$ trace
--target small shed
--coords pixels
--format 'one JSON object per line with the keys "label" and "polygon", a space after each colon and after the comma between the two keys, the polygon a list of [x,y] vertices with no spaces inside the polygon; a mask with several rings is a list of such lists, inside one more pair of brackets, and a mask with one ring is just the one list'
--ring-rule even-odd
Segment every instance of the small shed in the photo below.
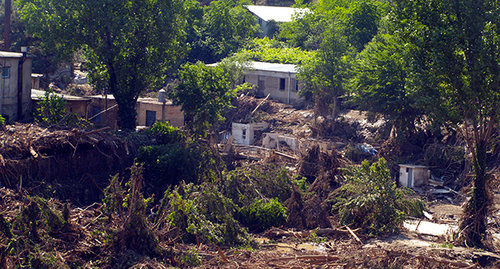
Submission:
{"label": "small shed", "polygon": [[268,123],[263,122],[261,123],[247,123],[249,124],[241,123],[232,123],[232,135],[234,140],[233,140],[235,144],[246,145],[251,145],[255,142],[256,136],[256,131],[261,131],[269,127]]}
{"label": "small shed", "polygon": [[399,180],[401,186],[410,187],[410,188],[419,186],[424,184],[428,184],[430,176],[430,171],[427,166],[407,164],[399,164],[400,169]]}

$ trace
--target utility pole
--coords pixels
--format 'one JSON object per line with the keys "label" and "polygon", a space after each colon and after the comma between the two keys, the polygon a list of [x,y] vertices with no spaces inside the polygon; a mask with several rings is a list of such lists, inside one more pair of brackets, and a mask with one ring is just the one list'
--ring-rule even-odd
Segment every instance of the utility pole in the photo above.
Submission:
{"label": "utility pole", "polygon": [[4,51],[10,51],[10,39],[11,19],[11,0],[5,0],[5,12],[4,31]]}

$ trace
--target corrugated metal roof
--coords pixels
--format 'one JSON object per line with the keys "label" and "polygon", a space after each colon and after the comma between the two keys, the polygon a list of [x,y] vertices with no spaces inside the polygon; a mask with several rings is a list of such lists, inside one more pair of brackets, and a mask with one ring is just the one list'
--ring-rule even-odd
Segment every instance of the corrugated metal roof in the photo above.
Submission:
{"label": "corrugated metal roof", "polygon": [[276,72],[293,73],[297,73],[296,65],[292,64],[285,64],[273,63],[261,62],[257,62],[253,61],[255,62],[250,62],[250,66],[252,70],[253,69],[257,71],[272,71]]}
{"label": "corrugated metal roof", "polygon": [[309,9],[303,8],[280,7],[274,6],[264,6],[246,5],[245,7],[252,13],[257,16],[266,21],[273,20],[277,22],[289,22],[292,20],[292,16],[297,13],[302,14],[309,11]]}

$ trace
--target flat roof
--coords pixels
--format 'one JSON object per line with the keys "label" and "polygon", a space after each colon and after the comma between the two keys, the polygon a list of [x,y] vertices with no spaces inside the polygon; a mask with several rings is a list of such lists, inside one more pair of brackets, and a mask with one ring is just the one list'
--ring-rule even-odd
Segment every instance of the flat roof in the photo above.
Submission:
{"label": "flat roof", "polygon": [[276,72],[293,73],[297,73],[296,65],[292,64],[282,64],[276,63],[260,62],[252,61],[254,62],[250,62],[250,68],[253,69],[257,71],[272,71]]}
{"label": "flat roof", "polygon": [[430,168],[427,166],[419,165],[409,164],[399,164],[400,167],[415,168]]}
{"label": "flat roof", "polygon": [[267,21],[273,20],[277,22],[288,22],[292,21],[293,14],[303,14],[309,11],[309,9],[305,8],[277,7],[279,6],[264,6],[248,5],[244,5],[250,12],[264,20]]}
{"label": "flat roof", "polygon": [[[61,97],[65,100],[70,101],[90,101],[90,99],[85,97],[74,96],[65,94],[55,93],[51,93],[54,94],[57,96]],[[31,99],[39,100],[45,96],[46,91],[33,89],[31,91]]]}

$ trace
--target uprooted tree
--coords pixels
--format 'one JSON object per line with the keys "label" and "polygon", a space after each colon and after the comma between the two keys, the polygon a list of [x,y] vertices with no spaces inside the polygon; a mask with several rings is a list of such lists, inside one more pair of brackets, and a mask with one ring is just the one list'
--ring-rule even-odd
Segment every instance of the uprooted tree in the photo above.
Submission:
{"label": "uprooted tree", "polygon": [[486,234],[486,218],[490,201],[488,194],[488,182],[490,178],[487,168],[487,152],[498,122],[499,115],[500,85],[500,10],[496,1],[470,1],[466,0],[448,1],[419,1],[397,0],[396,21],[403,38],[410,45],[413,89],[417,91],[421,97],[420,101],[426,106],[429,118],[453,123],[465,139],[472,156],[474,174],[471,198],[468,202],[460,227],[459,240],[468,246],[485,248]]}
{"label": "uprooted tree", "polygon": [[136,121],[135,105],[140,93],[145,89],[160,86],[169,70],[174,66],[183,55],[183,36],[182,31],[183,0],[172,0],[166,1],[154,0],[148,1],[130,0],[65,0],[61,1],[47,0],[18,0],[17,4],[29,33],[42,40],[42,47],[46,50],[56,51],[60,54],[68,55],[77,50],[83,50],[86,54],[88,66],[92,80],[107,89],[113,94],[118,105],[118,125],[123,129],[135,129]]}

